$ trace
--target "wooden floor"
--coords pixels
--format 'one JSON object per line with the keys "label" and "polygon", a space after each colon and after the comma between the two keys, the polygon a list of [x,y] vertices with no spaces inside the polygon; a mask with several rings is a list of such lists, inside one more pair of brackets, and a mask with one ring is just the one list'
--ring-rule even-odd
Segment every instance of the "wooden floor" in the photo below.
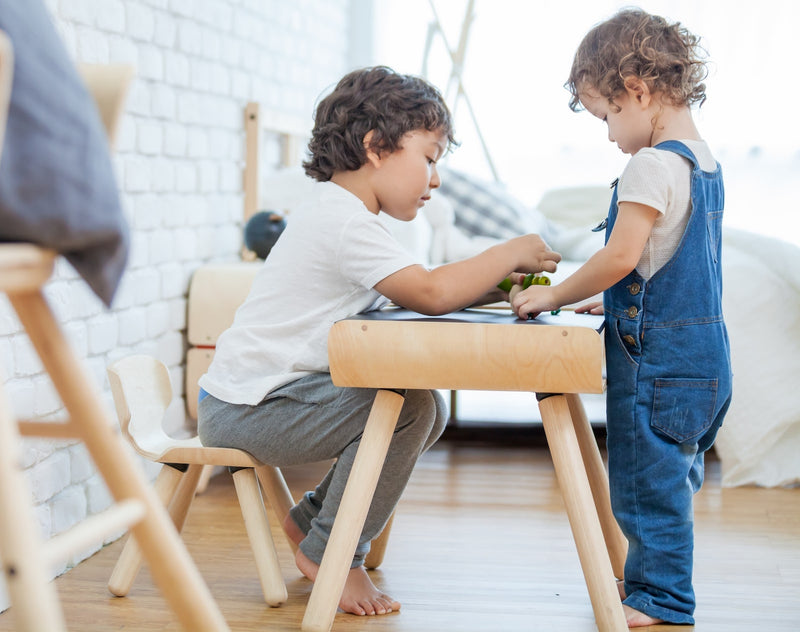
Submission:
{"label": "wooden floor", "polygon": [[[533,445],[518,447],[441,442],[421,459],[399,507],[384,564],[372,574],[375,582],[404,605],[400,613],[366,618],[337,614],[334,632],[473,632],[551,631],[586,632],[597,630],[547,449]],[[710,460],[706,485],[696,499],[696,560],[695,581],[698,603],[696,627],[654,626],[648,630],[696,630],[700,632],[796,631],[800,629],[800,489],[720,488],[719,464]],[[228,473],[214,477],[207,491],[196,499],[184,532],[187,545],[233,631],[298,630],[311,585],[296,569],[281,533],[276,538],[289,592],[289,602],[277,610],[265,606]],[[177,630],[178,624],[143,569],[128,598],[112,598],[104,587],[123,542],[118,540],[56,581],[70,629],[86,632],[114,630]],[[295,497],[314,484],[325,470],[323,464],[284,471]],[[14,630],[13,608],[0,616],[0,630]]]}

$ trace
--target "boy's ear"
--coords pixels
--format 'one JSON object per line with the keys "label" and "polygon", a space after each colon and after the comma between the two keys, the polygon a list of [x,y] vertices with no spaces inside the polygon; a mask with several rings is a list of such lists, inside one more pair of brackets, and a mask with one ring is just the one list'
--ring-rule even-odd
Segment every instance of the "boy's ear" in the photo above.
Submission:
{"label": "boy's ear", "polygon": [[648,85],[640,78],[631,76],[626,78],[624,82],[625,87],[630,97],[638,103],[645,107],[649,105],[651,94]]}
{"label": "boy's ear", "polygon": [[374,167],[379,168],[381,160],[380,158],[380,154],[374,150],[371,146],[374,130],[370,130],[364,137],[363,141],[363,145],[365,149],[367,161]]}

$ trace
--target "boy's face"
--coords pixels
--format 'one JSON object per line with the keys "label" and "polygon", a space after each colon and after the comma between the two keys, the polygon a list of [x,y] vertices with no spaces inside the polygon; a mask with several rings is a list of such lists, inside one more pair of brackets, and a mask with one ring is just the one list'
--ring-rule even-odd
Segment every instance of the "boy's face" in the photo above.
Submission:
{"label": "boy's face", "polygon": [[447,137],[438,131],[416,130],[403,135],[399,149],[391,153],[383,152],[378,158],[379,168],[374,171],[372,186],[380,210],[400,221],[409,221],[415,218],[419,210],[430,197],[430,192],[441,184],[435,163],[444,155],[447,148]]}

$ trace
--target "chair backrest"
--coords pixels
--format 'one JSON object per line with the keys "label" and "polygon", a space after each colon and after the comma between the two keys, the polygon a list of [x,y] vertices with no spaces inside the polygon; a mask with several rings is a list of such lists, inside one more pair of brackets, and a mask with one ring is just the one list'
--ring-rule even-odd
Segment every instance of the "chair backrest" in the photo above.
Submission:
{"label": "chair backrest", "polygon": [[95,102],[100,116],[106,131],[111,149],[115,147],[117,130],[128,89],[134,73],[132,66],[109,64],[78,64],[78,70]]}
{"label": "chair backrest", "polygon": [[176,440],[169,436],[163,429],[163,422],[166,410],[172,400],[173,393],[168,368],[160,361],[148,355],[132,355],[124,358],[112,364],[107,370],[116,410],[122,432],[140,454],[151,460],[157,460],[162,452],[175,444]]}
{"label": "chair backrest", "polygon": [[13,76],[14,59],[13,48],[11,41],[4,32],[0,29],[0,155],[1,155],[7,120]]}

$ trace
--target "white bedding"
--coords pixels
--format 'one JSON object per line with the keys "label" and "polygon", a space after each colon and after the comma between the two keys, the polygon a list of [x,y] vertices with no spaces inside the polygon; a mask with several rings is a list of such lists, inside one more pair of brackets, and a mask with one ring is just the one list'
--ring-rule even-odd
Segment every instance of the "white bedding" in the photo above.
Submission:
{"label": "white bedding", "polygon": [[766,486],[797,485],[800,481],[800,248],[783,241],[733,229],[723,229],[724,310],[730,338],[734,376],[732,404],[715,445],[722,463],[722,483],[727,486],[751,484]]}

